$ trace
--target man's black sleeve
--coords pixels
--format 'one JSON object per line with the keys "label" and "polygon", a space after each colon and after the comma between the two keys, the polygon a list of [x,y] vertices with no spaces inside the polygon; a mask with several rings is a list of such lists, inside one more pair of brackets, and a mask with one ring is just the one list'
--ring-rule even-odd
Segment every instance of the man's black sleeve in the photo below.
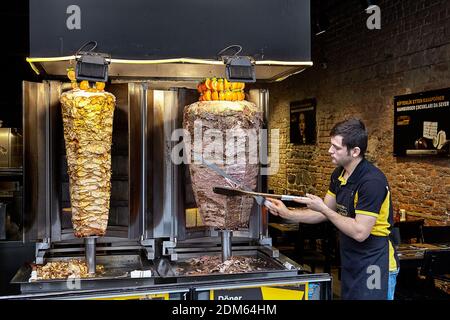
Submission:
{"label": "man's black sleeve", "polygon": [[389,205],[387,196],[389,191],[386,183],[381,179],[373,179],[367,181],[363,183],[357,191],[356,195],[356,199],[355,213],[377,217],[381,210],[383,205]]}

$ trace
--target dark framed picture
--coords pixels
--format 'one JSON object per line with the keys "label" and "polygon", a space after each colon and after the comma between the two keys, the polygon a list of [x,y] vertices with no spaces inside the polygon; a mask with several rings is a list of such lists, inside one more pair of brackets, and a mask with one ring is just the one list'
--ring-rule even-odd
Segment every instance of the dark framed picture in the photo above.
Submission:
{"label": "dark framed picture", "polygon": [[450,156],[450,88],[442,89],[405,95],[394,97],[394,156],[430,156],[435,155],[447,157]]}
{"label": "dark framed picture", "polygon": [[299,101],[295,101],[290,103],[290,143],[302,145],[314,145],[316,142],[316,99],[312,98]]}

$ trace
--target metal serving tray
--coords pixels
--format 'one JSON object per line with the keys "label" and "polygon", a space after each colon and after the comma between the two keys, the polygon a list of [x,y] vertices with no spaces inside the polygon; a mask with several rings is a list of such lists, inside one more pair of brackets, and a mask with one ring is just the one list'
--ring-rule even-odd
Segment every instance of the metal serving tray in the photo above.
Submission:
{"label": "metal serving tray", "polygon": [[[234,279],[254,279],[269,278],[284,277],[298,275],[300,268],[295,262],[281,255],[279,258],[273,258],[258,250],[245,250],[241,251],[234,251],[233,256],[241,256],[257,258],[261,259],[268,266],[265,270],[261,270],[249,272],[233,273],[216,273],[188,275],[183,272],[179,272],[178,269],[182,268],[189,271],[190,267],[187,263],[187,260],[204,256],[220,256],[221,252],[194,252],[178,254],[178,260],[171,262],[165,259],[161,259],[155,263],[155,268],[160,276],[167,279],[176,279],[176,282],[181,283],[225,279],[229,280]],[[284,263],[288,261],[288,265]]]}
{"label": "metal serving tray", "polygon": [[[20,285],[21,293],[43,292],[88,290],[104,288],[116,288],[126,286],[137,286],[135,287],[154,285],[154,278],[158,275],[151,263],[137,254],[122,254],[118,255],[99,255],[96,257],[98,265],[103,265],[105,270],[103,274],[90,278],[74,279],[68,279],[30,280],[32,268],[29,264],[20,268],[10,283]],[[131,278],[131,270],[151,270],[153,275],[149,278]],[[83,259],[83,256],[73,256],[69,257],[49,258],[44,262],[63,261],[76,258]]]}

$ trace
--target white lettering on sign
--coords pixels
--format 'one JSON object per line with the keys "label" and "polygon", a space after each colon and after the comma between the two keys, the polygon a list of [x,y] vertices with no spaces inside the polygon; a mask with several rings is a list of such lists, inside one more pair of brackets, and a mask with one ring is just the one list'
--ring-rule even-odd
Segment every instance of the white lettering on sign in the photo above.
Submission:
{"label": "white lettering on sign", "polygon": [[218,300],[242,300],[242,296],[218,296]]}

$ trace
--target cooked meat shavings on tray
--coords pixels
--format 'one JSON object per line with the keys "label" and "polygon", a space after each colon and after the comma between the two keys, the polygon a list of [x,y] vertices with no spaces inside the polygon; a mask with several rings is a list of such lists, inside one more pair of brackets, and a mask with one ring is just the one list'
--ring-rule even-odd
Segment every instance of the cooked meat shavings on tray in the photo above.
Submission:
{"label": "cooked meat shavings on tray", "polygon": [[274,268],[273,264],[269,263],[261,258],[240,256],[234,256],[223,262],[220,256],[202,256],[198,258],[192,258],[183,263],[180,263],[180,267],[176,268],[176,272],[180,275],[204,275],[214,273],[226,274],[243,273],[273,270]]}
{"label": "cooked meat shavings on tray", "polygon": [[[78,278],[84,278],[95,277],[95,275],[89,274],[87,265],[85,260],[77,259],[71,259],[66,261],[61,261],[49,262],[44,265],[32,265],[33,269],[37,272],[37,280],[59,279]],[[96,265],[96,275],[102,274],[104,271],[104,266],[100,265]]]}

